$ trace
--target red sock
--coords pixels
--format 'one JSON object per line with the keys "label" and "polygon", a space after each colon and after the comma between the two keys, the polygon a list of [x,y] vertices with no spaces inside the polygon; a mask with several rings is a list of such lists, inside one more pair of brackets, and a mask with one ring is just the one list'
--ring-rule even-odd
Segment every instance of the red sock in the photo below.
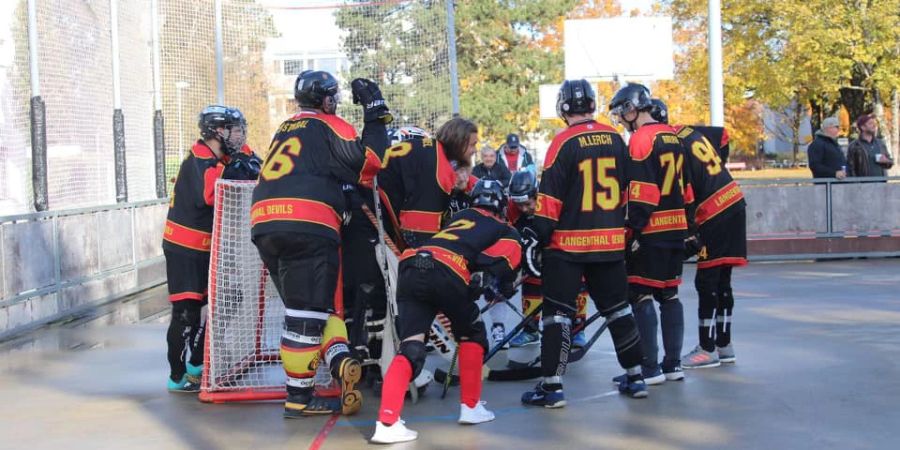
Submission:
{"label": "red sock", "polygon": [[484,353],[483,347],[476,343],[467,341],[460,343],[459,355],[458,359],[460,383],[461,403],[471,408],[475,407],[480,400],[482,388],[482,369]]}
{"label": "red sock", "polygon": [[398,421],[400,417],[406,392],[408,388],[412,375],[413,370],[411,365],[407,358],[401,355],[396,355],[393,359],[385,376],[381,394],[381,402],[378,420],[388,426],[392,425]]}

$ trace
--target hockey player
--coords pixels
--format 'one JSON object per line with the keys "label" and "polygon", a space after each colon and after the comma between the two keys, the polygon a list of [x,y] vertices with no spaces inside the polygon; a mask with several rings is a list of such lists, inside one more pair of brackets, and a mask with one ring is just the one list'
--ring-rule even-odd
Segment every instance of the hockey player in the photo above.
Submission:
{"label": "hockey player", "polygon": [[484,270],[501,280],[500,291],[502,295],[512,295],[514,278],[521,259],[519,236],[502,215],[506,202],[502,186],[495,180],[478,181],[472,192],[473,207],[455,214],[448,225],[417,248],[404,251],[400,262],[397,300],[399,311],[398,331],[401,342],[398,355],[394,357],[386,374],[375,432],[371,439],[372,443],[394,443],[417,439],[417,433],[406,428],[400,417],[408,384],[423,368],[426,357],[424,338],[437,312],[442,311],[451,321],[453,334],[458,341],[461,403],[459,423],[476,424],[494,420],[494,414],[486,409],[481,401],[483,357],[488,345],[485,327],[469,287],[471,273]]}
{"label": "hockey player", "polygon": [[[342,301],[339,285],[340,261],[340,229],[349,216],[342,184],[357,184],[370,187],[380,164],[375,152],[359,140],[353,127],[335,114],[340,97],[338,80],[328,73],[321,71],[304,71],[297,76],[294,92],[301,111],[281,124],[273,138],[269,154],[261,170],[259,183],[254,190],[251,212],[252,237],[285,305],[285,329],[282,336],[280,354],[287,377],[287,396],[283,410],[286,418],[339,412],[353,415],[361,406],[361,393],[354,388],[361,376],[360,363],[349,352],[346,327],[341,317]],[[355,96],[363,99],[365,128],[362,139],[372,135],[381,140],[385,135],[385,124],[392,118],[374,82],[356,79],[351,84]],[[314,375],[321,360],[325,362],[341,385],[340,399],[314,396]]]}
{"label": "hockey player", "polygon": [[[168,389],[174,391],[197,391],[202,371],[205,329],[201,329],[201,309],[206,304],[209,267],[215,181],[221,177],[233,179],[255,179],[259,172],[260,160],[245,143],[246,135],[246,121],[239,110],[217,105],[212,105],[203,109],[199,116],[198,124],[201,136],[181,164],[170,200],[162,245],[166,263],[169,297],[172,307],[171,321],[167,333],[169,370]],[[189,361],[184,361],[189,352]]]}
{"label": "hockey player", "polygon": [[[686,154],[685,171],[695,200],[687,209],[691,236],[685,241],[689,256],[698,252],[698,258],[695,284],[698,294],[698,323],[699,345],[692,351],[683,357],[683,367],[688,369],[720,366],[721,362],[735,363],[735,355],[731,341],[731,320],[734,303],[731,285],[732,268],[746,265],[746,203],[739,187],[728,171],[715,148],[700,132],[691,127],[675,125],[675,129],[684,146]],[[668,111],[664,102],[654,98],[653,118],[659,122],[668,124]]]}
{"label": "hockey player", "polygon": [[[537,185],[534,175],[530,171],[522,170],[515,173],[512,177],[509,184],[509,194],[510,202],[507,208],[507,218],[523,238],[523,247],[537,246],[538,242],[533,223],[536,203]],[[526,274],[522,283],[522,312],[526,317],[533,311],[541,307],[543,299],[541,291],[541,280],[538,268],[539,263],[535,261],[527,261],[522,264]],[[531,321],[524,327],[522,332],[510,341],[510,346],[519,347],[539,342],[540,337],[539,324],[541,315],[537,313]],[[581,321],[586,320],[587,306],[587,293],[583,286],[576,300],[577,310],[575,318],[575,326]],[[572,348],[579,348],[585,345],[585,334],[583,330],[572,337]]]}
{"label": "hockey player", "polygon": [[[659,384],[669,380],[680,380],[684,377],[680,362],[684,330],[683,307],[678,297],[678,286],[681,282],[682,266],[684,255],[684,240],[687,235],[687,219],[685,213],[685,203],[690,201],[690,191],[686,191],[683,172],[684,150],[673,129],[669,125],[656,122],[651,115],[652,105],[649,90],[642,85],[629,83],[615,94],[610,104],[611,115],[632,134],[629,143],[630,163],[629,167],[628,216],[629,245],[632,250],[628,266],[629,293],[640,331],[644,357],[643,374],[648,385]],[[660,319],[665,354],[661,367],[658,358],[657,332],[658,322],[653,300],[659,303]]]}
{"label": "hockey player", "polygon": [[402,248],[414,248],[439,231],[453,193],[459,186],[469,191],[474,184],[474,178],[467,175],[458,183],[457,169],[469,167],[478,142],[478,127],[469,120],[457,117],[443,124],[436,133],[436,139],[415,137],[390,147],[385,153],[378,179],[382,201],[388,216],[385,220],[391,222],[387,228],[395,243]]}
{"label": "hockey player", "polygon": [[531,391],[524,393],[521,400],[525,404],[555,408],[565,406],[562,378],[568,362],[571,324],[576,311],[575,302],[583,278],[598,310],[607,319],[619,362],[627,374],[618,387],[621,392],[635,398],[647,397],[648,393],[642,376],[640,338],[628,301],[625,261],[625,214],[622,196],[625,185],[624,171],[627,160],[625,145],[615,129],[594,121],[595,93],[586,80],[567,80],[561,85],[557,100],[557,113],[569,126],[553,138],[547,153],[537,199],[535,223],[539,240],[543,247],[543,331],[541,351],[542,381]]}

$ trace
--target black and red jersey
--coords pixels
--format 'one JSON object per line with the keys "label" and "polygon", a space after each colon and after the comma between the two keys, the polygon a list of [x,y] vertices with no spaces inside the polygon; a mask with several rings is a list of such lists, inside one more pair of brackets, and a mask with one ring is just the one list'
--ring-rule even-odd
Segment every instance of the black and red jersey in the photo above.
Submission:
{"label": "black and red jersey", "polygon": [[571,125],[555,137],[551,143],[546,156],[537,199],[535,223],[540,240],[548,252],[559,254],[570,260],[584,262],[614,261],[623,259],[625,246],[625,212],[623,202],[623,195],[625,188],[625,172],[627,163],[626,148],[621,136],[612,127],[592,121]]}
{"label": "black and red jersey", "polygon": [[282,123],[274,136],[259,176],[259,182],[254,190],[251,218],[253,236],[278,231],[299,232],[313,234],[339,241],[342,218],[348,206],[341,184],[357,184],[370,187],[381,164],[377,154],[358,139],[356,130],[339,116],[303,111]]}
{"label": "black and red jersey", "polygon": [[[229,158],[225,155],[221,161],[202,140],[197,140],[187,157],[182,161],[169,202],[169,207],[163,235],[163,247],[168,250],[197,253],[209,253],[211,244],[211,236],[214,212],[213,206],[214,202],[215,182],[221,177]],[[244,154],[253,155],[253,151],[246,144],[241,150]]]}
{"label": "black and red jersey", "polygon": [[694,202],[688,205],[687,210],[689,222],[700,226],[716,218],[724,218],[746,205],[741,190],[728,171],[715,148],[705,136],[691,127],[685,126],[676,126],[677,136],[682,142],[686,156],[685,172],[688,183],[687,190],[693,194]]}
{"label": "black and red jersey", "polygon": [[730,155],[730,138],[726,128],[714,126],[693,126],[692,128],[704,136],[714,147],[723,163],[727,163]]}
{"label": "black and red jersey", "polygon": [[468,285],[471,273],[478,271],[488,271],[498,278],[504,278],[518,270],[521,260],[521,247],[519,235],[505,220],[499,218],[487,211],[479,208],[470,208],[461,211],[451,217],[449,224],[418,247],[405,250],[401,257],[401,261],[415,256],[417,252],[425,251],[430,252],[435,260],[446,266],[456,274]]}
{"label": "black and red jersey", "polygon": [[[440,142],[430,138],[418,138],[398,143],[386,150],[382,162],[381,170],[378,174],[378,182],[382,203],[387,213],[385,219],[390,221],[389,228],[393,239],[405,247],[416,247],[441,229],[443,216],[448,207],[457,177],[456,171],[446,155]],[[477,180],[471,177],[469,184],[469,190]]]}
{"label": "black and red jersey", "polygon": [[640,127],[631,137],[629,144],[630,163],[628,169],[628,226],[636,232],[640,233],[642,242],[675,241],[681,242],[687,235],[688,224],[684,205],[691,202],[690,193],[686,188],[684,173],[685,151],[673,128],[666,124],[652,123]]}

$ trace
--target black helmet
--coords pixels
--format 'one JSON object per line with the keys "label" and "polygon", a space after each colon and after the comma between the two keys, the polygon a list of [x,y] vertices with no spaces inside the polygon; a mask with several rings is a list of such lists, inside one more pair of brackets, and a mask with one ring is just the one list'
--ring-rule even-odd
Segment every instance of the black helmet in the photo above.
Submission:
{"label": "black helmet", "polygon": [[537,194],[537,189],[535,185],[535,176],[530,171],[522,170],[513,174],[509,184],[509,194],[510,198],[513,202],[520,203],[525,202],[530,199],[534,199]]}
{"label": "black helmet", "polygon": [[652,118],[658,122],[664,124],[668,124],[668,111],[667,106],[662,100],[658,99],[651,99],[652,107],[650,113]]}
{"label": "black helmet", "polygon": [[578,114],[593,113],[596,109],[596,96],[590,83],[583,79],[577,80],[565,80],[560,87],[558,94],[556,107],[558,116],[563,119],[563,114]]}
{"label": "black helmet", "polygon": [[641,84],[633,83],[629,83],[617,92],[610,103],[610,112],[615,115],[621,116],[632,110],[643,111],[649,111],[652,107],[650,90]]}
{"label": "black helmet", "polygon": [[[299,105],[303,107],[321,109],[323,108],[324,102],[327,97],[337,97],[339,93],[339,84],[337,79],[329,73],[324,71],[317,71],[307,70],[302,72],[298,75],[295,83],[294,96]],[[335,104],[339,100],[335,98]]]}
{"label": "black helmet", "polygon": [[503,186],[499,181],[495,180],[481,179],[475,185],[471,192],[470,196],[472,199],[472,206],[482,207],[491,210],[497,214],[501,214],[506,205],[506,197]]}
{"label": "black helmet", "polygon": [[[246,141],[246,119],[240,110],[219,105],[210,105],[203,109],[198,116],[198,126],[200,130],[201,137],[206,140],[211,139],[217,139],[222,145],[223,150],[225,154],[230,154],[241,149]],[[227,130],[224,134],[218,132],[219,127]]]}

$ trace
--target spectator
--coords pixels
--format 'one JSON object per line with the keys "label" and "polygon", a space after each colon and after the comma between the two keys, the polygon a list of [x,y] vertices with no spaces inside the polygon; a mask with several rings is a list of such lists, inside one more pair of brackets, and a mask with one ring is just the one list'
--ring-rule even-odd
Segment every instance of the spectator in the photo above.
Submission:
{"label": "spectator", "polygon": [[528,153],[526,148],[520,145],[519,136],[511,132],[506,139],[506,144],[502,146],[498,156],[502,164],[508,167],[510,174],[520,170],[526,170],[532,173],[537,178],[536,168],[533,157]]}
{"label": "spectator", "polygon": [[893,160],[883,140],[878,138],[878,122],[874,115],[867,114],[860,117],[856,122],[859,133],[859,138],[850,143],[847,156],[849,172],[849,176],[860,177],[882,177],[886,175],[885,171],[893,166]]}
{"label": "spectator", "polygon": [[484,147],[481,152],[481,163],[475,166],[472,171],[472,174],[479,179],[489,179],[499,181],[503,187],[507,187],[511,178],[511,173],[504,164],[496,164],[497,160],[497,152],[493,149],[489,147]]}
{"label": "spectator", "polygon": [[846,177],[846,169],[847,161],[837,141],[837,138],[840,132],[839,120],[834,117],[830,117],[823,120],[821,129],[816,132],[814,141],[809,145],[807,150],[810,169],[814,178],[835,178],[842,179]]}

